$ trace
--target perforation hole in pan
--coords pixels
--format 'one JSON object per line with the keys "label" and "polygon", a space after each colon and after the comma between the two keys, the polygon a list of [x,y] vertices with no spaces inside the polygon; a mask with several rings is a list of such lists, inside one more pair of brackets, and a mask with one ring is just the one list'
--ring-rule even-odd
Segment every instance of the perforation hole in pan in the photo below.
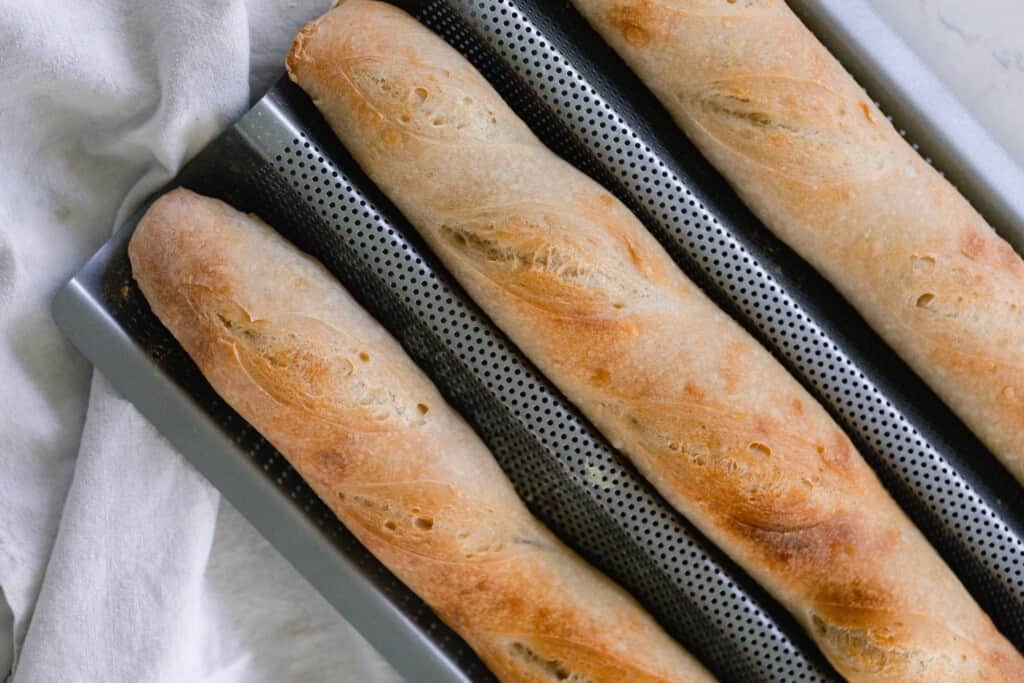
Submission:
{"label": "perforation hole in pan", "polygon": [[[561,398],[549,392],[531,369],[506,347],[501,337],[441,281],[410,244],[302,132],[276,155],[277,169],[336,232],[349,256],[370,264],[388,288],[429,327],[545,447],[550,457],[558,459],[576,485],[618,518],[661,567],[667,568],[675,584],[646,599],[660,601],[667,610],[678,609],[679,595],[685,595],[725,636],[706,633],[689,634],[707,640],[702,651],[736,681],[830,681],[814,662],[809,661],[694,540],[693,533],[634,480],[603,441],[566,409]],[[541,482],[545,480],[542,462],[513,448],[495,450],[495,454],[527,502],[557,527],[576,530],[578,546],[601,550],[601,556],[621,574],[643,572],[646,565],[619,551],[613,540],[602,535],[586,512],[565,504],[568,495],[555,500]],[[737,651],[747,658],[741,663],[726,660]]]}
{"label": "perforation hole in pan", "polygon": [[[673,244],[689,266],[696,266],[742,313],[794,367],[840,417],[846,428],[868,443],[874,452],[871,461],[888,481],[907,487],[927,510],[929,520],[956,541],[947,544],[947,552],[966,553],[971,563],[996,580],[981,581],[989,611],[1000,615],[1003,631],[1019,642],[1024,640],[1024,618],[1019,607],[1024,603],[1024,542],[911,424],[828,335],[700,201],[671,168],[655,152],[511,0],[452,0],[433,2],[419,18],[474,60],[478,55],[463,49],[473,41],[459,34],[453,13],[474,29],[511,69],[532,89],[625,190],[627,202],[638,206],[654,220],[652,227],[661,239]],[[476,60],[477,65],[492,82],[504,78]]]}

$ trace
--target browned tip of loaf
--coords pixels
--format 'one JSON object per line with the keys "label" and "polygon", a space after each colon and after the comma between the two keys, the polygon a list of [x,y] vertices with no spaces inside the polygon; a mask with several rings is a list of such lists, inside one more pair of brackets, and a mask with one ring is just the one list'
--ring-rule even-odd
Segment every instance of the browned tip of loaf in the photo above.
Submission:
{"label": "browned tip of loaf", "polygon": [[292,42],[285,60],[286,71],[293,82],[298,82],[298,71],[303,65],[313,61],[307,49],[320,28],[322,23],[335,11],[345,6],[345,11],[359,10],[361,5],[363,9],[374,6],[392,7],[388,4],[369,0],[335,0],[328,11],[318,18],[308,23],[299,30]]}
{"label": "browned tip of loaf", "polygon": [[290,78],[293,82],[297,82],[298,77],[297,73],[300,67],[303,63],[308,61],[308,54],[306,50],[306,45],[307,41],[314,37],[319,27],[319,19],[308,23],[299,30],[292,42],[285,61],[286,70]]}
{"label": "browned tip of loaf", "polygon": [[144,260],[152,256],[153,252],[145,246],[155,238],[154,231],[159,231],[160,227],[168,225],[168,221],[161,220],[161,217],[182,205],[190,204],[200,197],[197,194],[180,186],[159,197],[147,210],[138,224],[130,240],[128,248],[129,259],[133,269],[133,273],[137,273],[139,267]]}

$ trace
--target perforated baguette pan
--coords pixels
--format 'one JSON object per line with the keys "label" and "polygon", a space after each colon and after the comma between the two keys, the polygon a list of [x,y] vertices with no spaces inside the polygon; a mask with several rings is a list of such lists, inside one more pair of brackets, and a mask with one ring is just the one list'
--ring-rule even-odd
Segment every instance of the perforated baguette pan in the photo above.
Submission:
{"label": "perforated baguette pan", "polygon": [[[403,0],[399,3],[467,55],[547,144],[625,200],[690,275],[768,347],[838,419],[893,493],[1007,636],[1024,647],[1024,511],[1020,491],[987,452],[818,276],[764,229],[684,138],[653,98],[566,4],[535,0]],[[402,217],[355,166],[302,92],[283,79],[237,123],[204,149],[173,182],[258,214],[328,266],[361,303],[394,334],[486,441],[532,510],[575,548],[635,594],[669,630],[725,681],[827,681],[839,679],[792,619],[743,573],[661,500],[484,316],[443,270]],[[355,541],[273,448],[218,398],[174,340],[152,315],[131,279],[125,249],[137,218],[126,224],[57,295],[53,316],[67,336],[409,681],[491,680],[470,649]],[[1018,246],[1024,216],[1019,196],[1009,191],[1020,171],[859,0],[803,0],[790,3],[936,164]]]}

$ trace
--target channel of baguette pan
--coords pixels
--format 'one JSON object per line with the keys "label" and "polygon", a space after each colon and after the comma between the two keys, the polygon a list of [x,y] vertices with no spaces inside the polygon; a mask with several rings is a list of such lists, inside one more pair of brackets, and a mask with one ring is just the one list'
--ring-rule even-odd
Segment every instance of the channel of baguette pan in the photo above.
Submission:
{"label": "channel of baguette pan", "polygon": [[278,449],[360,542],[466,640],[501,681],[577,681],[708,682],[715,680],[628,595],[566,547],[529,513],[484,444],[382,327],[365,312],[320,264],[296,249],[263,222],[214,199],[177,188],[156,201],[141,220],[128,248],[133,274],[155,314],[183,346],[218,394]]}
{"label": "channel of baguette pan", "polygon": [[1024,478],[1024,262],[963,197],[905,141],[867,95],[782,0],[573,0],[574,4],[652,90],[699,149],[714,164],[763,223],[835,285],[869,323],[980,438],[1021,484]]}
{"label": "channel of baguette pan", "polygon": [[1024,662],[895,503],[833,420],[765,350],[689,281],[639,221],[603,188],[547,150],[461,55],[401,10],[371,0],[349,0],[299,31],[286,61],[289,74],[309,95],[361,167],[411,221],[467,291],[518,345],[672,503],[790,610],[841,673],[853,681],[1024,681]]}

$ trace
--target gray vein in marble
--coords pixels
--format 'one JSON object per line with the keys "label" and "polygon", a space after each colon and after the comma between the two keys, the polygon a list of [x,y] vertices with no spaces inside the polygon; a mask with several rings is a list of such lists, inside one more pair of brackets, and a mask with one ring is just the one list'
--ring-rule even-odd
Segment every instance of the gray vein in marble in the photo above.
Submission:
{"label": "gray vein in marble", "polygon": [[941,11],[937,11],[936,15],[941,25],[958,36],[968,44],[975,44],[981,39],[980,35],[970,33],[947,18]]}
{"label": "gray vein in marble", "polygon": [[1015,50],[1011,48],[1002,48],[993,51],[992,54],[996,61],[1007,71],[1016,71],[1024,73],[1024,50]]}

